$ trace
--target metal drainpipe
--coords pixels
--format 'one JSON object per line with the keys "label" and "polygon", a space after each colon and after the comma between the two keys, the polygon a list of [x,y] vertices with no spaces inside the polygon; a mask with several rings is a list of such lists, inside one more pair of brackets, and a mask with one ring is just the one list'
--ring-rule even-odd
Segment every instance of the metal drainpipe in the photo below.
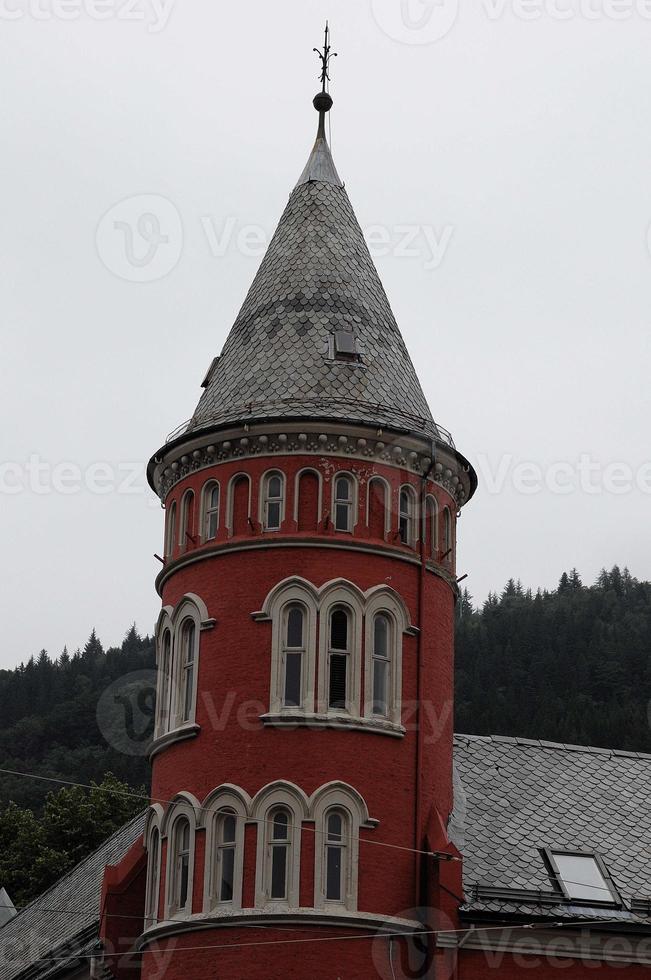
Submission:
{"label": "metal drainpipe", "polygon": [[435,443],[431,443],[431,460],[429,468],[421,477],[421,489],[419,506],[420,550],[418,617],[417,658],[417,690],[416,694],[417,726],[416,791],[415,824],[415,861],[416,905],[420,904],[420,890],[422,854],[418,853],[421,849],[421,839],[420,834],[422,819],[422,767],[424,735],[422,721],[421,699],[424,685],[424,673],[422,651],[423,615],[426,568],[426,529],[427,523],[425,510],[426,488],[428,478],[435,464]]}

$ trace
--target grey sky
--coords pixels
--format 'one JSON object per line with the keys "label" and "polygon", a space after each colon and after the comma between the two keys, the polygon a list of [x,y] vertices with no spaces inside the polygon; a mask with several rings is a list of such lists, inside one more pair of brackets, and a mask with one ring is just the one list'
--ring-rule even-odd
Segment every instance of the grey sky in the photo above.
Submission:
{"label": "grey sky", "polygon": [[[459,571],[478,600],[513,576],[532,586],[554,586],[561,571],[576,565],[589,582],[603,565],[627,564],[638,577],[651,577],[649,394],[651,266],[647,235],[651,214],[651,4],[624,0],[557,0],[461,3],[412,0],[341,0],[235,4],[141,0],[130,14],[124,0],[0,0],[0,71],[3,99],[1,446],[0,530],[3,553],[1,666],[12,666],[44,646],[52,655],[82,645],[94,625],[106,645],[118,643],[132,620],[150,632],[159,605],[152,588],[162,536],[162,513],[144,483],[144,461],[195,407],[204,371],[221,347],[260,261],[260,242],[269,237],[309,153],[315,130],[316,55],[326,14],[334,30],[332,150],[361,224],[370,231],[377,264],[435,417],[479,470],[480,490],[460,522]],[[136,238],[131,265],[107,230],[146,211],[159,216],[166,241],[152,264]],[[81,489],[74,470],[52,472],[62,462],[80,468],[83,483],[105,488],[107,472],[87,468],[98,461],[116,473],[107,493]]]}

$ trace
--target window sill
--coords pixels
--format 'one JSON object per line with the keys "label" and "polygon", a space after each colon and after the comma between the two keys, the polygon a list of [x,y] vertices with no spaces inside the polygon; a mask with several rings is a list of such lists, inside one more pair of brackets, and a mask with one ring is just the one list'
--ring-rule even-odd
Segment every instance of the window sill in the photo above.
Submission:
{"label": "window sill", "polygon": [[159,753],[171,745],[197,736],[201,729],[199,725],[195,723],[187,723],[179,727],[163,734],[156,738],[152,743],[149,750],[149,759],[150,761]]}
{"label": "window sill", "polygon": [[361,731],[373,734],[387,735],[396,738],[403,738],[406,733],[405,727],[385,719],[367,718],[350,715],[292,711],[272,712],[261,715],[260,719],[265,726],[280,728],[293,728],[297,727],[319,729],[330,728],[344,730]]}

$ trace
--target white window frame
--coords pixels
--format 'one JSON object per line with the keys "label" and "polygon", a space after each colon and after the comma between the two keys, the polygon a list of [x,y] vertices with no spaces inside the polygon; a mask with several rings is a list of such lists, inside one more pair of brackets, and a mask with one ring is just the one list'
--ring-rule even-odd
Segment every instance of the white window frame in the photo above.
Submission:
{"label": "white window frame", "polygon": [[[206,843],[204,877],[203,911],[215,913],[223,912],[227,914],[242,907],[242,896],[244,865],[245,827],[250,807],[250,799],[239,787],[225,785],[212,792],[203,804],[203,822],[206,828]],[[217,879],[218,863],[216,853],[219,849],[219,825],[220,817],[226,810],[236,817],[236,828],[233,898],[230,902],[221,900],[217,893],[220,883]]]}
{"label": "white window frame", "polygon": [[[203,543],[215,540],[218,534],[220,525],[221,493],[220,483],[216,480],[210,480],[202,487],[201,526],[201,539]],[[213,515],[215,518],[215,535],[208,534]],[[212,493],[217,490],[217,506],[212,505],[211,501]]]}
{"label": "white window frame", "polygon": [[184,493],[181,499],[178,545],[182,553],[186,551],[191,541],[189,539],[194,537],[195,508],[195,495],[193,489],[188,489]]}
{"label": "white window frame", "polygon": [[[157,658],[159,673],[157,686],[156,739],[177,732],[183,733],[195,725],[200,669],[201,637],[203,632],[214,627],[216,621],[210,617],[205,603],[195,593],[186,593],[175,607],[167,606],[162,609],[156,626]],[[187,719],[183,718],[184,703],[183,698],[183,666],[182,633],[183,625],[189,618],[193,621],[195,629],[194,662],[194,677],[190,715]],[[160,672],[164,634],[166,629],[171,630],[171,667],[169,676],[167,718],[164,717],[161,693],[163,689]]]}
{"label": "white window frame", "polygon": [[[157,670],[157,689],[155,731],[155,738],[169,731],[173,717],[174,665],[174,626],[170,617],[171,608],[167,607],[163,612],[156,630]],[[169,648],[166,652],[166,637],[169,637]]]}
{"label": "white window frame", "polygon": [[[283,910],[300,907],[300,865],[302,824],[308,817],[307,799],[300,789],[288,783],[276,783],[264,788],[255,797],[252,807],[252,817],[258,823],[256,877],[256,908]],[[291,818],[290,851],[287,873],[287,896],[284,900],[271,898],[271,834],[273,829],[270,819],[279,808],[287,809]]]}
{"label": "white window frame", "polygon": [[[177,727],[189,724],[194,720],[196,706],[197,688],[198,652],[199,647],[200,625],[192,611],[180,618],[178,624],[176,632],[177,667],[178,673],[177,698]],[[187,655],[185,636],[191,626],[192,636],[190,656]],[[190,701],[188,706],[188,686],[191,682]]]}
{"label": "white window frame", "polygon": [[[360,717],[360,695],[362,648],[362,625],[364,612],[358,591],[351,586],[338,585],[327,590],[321,599],[319,614],[320,627],[319,632],[319,711],[330,716]],[[349,611],[350,619],[348,640],[349,652],[349,664],[346,705],[346,709],[330,708],[329,703],[330,662],[330,614],[337,607],[344,607]]]}
{"label": "white window frame", "polygon": [[[393,590],[384,586],[379,586],[369,592],[365,609],[365,666],[364,717],[370,720],[380,721],[385,720],[396,726],[401,724],[402,671],[403,655],[403,638],[405,634],[413,633],[407,608],[401,597]],[[391,645],[388,690],[389,705],[386,716],[376,715],[373,710],[374,699],[373,692],[374,631],[375,617],[380,614],[387,616],[391,623],[390,641]]]}
{"label": "white window frame", "polygon": [[[414,487],[409,484],[404,484],[399,488],[398,505],[398,533],[400,542],[407,547],[414,548],[418,540],[418,520],[416,494]],[[406,539],[403,538],[402,530],[403,520],[407,520],[407,532]],[[404,510],[402,504],[403,495],[405,493],[409,502],[407,510]]]}
{"label": "white window frame", "polygon": [[387,480],[380,476],[373,476],[369,481],[367,489],[366,506],[366,524],[370,529],[371,505],[371,501],[373,490],[373,485],[378,484],[383,487],[384,495],[384,531],[385,539],[391,530],[391,501],[392,495],[391,488]]}
{"label": "white window frame", "polygon": [[[285,520],[286,504],[286,480],[285,475],[281,470],[274,469],[268,471],[263,474],[260,485],[259,516],[259,521],[264,532],[273,532],[280,531]],[[279,503],[279,522],[277,526],[269,526],[268,519],[268,507],[271,502]],[[269,484],[274,477],[280,480],[280,495],[272,497],[269,496]]]}
{"label": "white window frame", "polygon": [[[621,905],[621,898],[606,865],[600,855],[593,851],[570,848],[545,848],[544,853],[555,877],[557,884],[567,901],[589,906],[612,905]],[[581,883],[568,880],[563,874],[557,860],[558,857],[565,857],[587,859],[592,861],[604,884],[603,890],[597,885],[586,884],[585,887],[600,891],[602,898],[586,897],[578,897],[571,893],[575,890],[569,886]]]}
{"label": "white window frame", "polygon": [[[315,822],[316,837],[315,850],[314,907],[319,910],[327,909],[334,912],[338,910],[353,912],[357,910],[358,898],[359,856],[359,841],[361,828],[374,828],[378,822],[370,819],[367,806],[362,796],[347,784],[336,781],[324,785],[315,791],[310,800],[310,816]],[[348,834],[347,865],[344,876],[344,891],[340,902],[326,898],[326,884],[327,867],[325,856],[327,817],[335,809],[348,815]],[[374,850],[370,847],[367,852]]]}
{"label": "white window frame", "polygon": [[[423,540],[427,548],[431,553],[431,557],[434,561],[438,557],[439,545],[439,508],[437,499],[434,495],[428,494],[425,499],[424,506],[422,530]],[[431,532],[431,540],[427,542],[427,530],[428,520],[430,520]]]}
{"label": "white window frame", "polygon": [[450,508],[446,505],[443,509],[442,515],[443,523],[443,543],[442,554],[449,552],[443,561],[453,567],[455,555],[455,545],[454,522]]}
{"label": "white window frame", "polygon": [[[331,488],[331,519],[334,530],[339,533],[353,533],[358,521],[358,485],[357,480],[354,474],[347,471],[335,473],[332,478]],[[351,495],[349,501],[346,502],[348,517],[348,525],[346,529],[341,529],[337,528],[337,487],[338,481],[343,478],[349,479],[350,483]],[[341,501],[340,505],[345,502]]]}
{"label": "white window frame", "polygon": [[[179,799],[173,802],[164,817],[162,831],[167,840],[166,880],[165,889],[165,919],[188,918],[192,913],[196,832],[197,822],[196,815],[200,808],[198,802],[188,794],[184,794]],[[178,857],[176,836],[178,832],[178,824],[181,819],[187,819],[189,828],[188,875],[188,890],[186,902],[183,907],[178,907],[176,902],[178,883]]]}
{"label": "white window frame", "polygon": [[[258,619],[272,620],[270,696],[270,712],[291,715],[308,714],[314,712],[314,699],[316,664],[317,610],[316,591],[308,584],[291,579],[280,583],[272,592],[265,603],[264,611],[254,617]],[[285,612],[291,605],[299,605],[304,608],[306,616],[304,625],[305,649],[302,677],[303,691],[303,706],[297,707],[284,705],[284,646]]]}
{"label": "white window frame", "polygon": [[176,544],[176,529],[177,507],[176,501],[172,501],[167,516],[165,550],[165,557],[170,558],[173,554],[174,548]]}
{"label": "white window frame", "polygon": [[157,924],[159,912],[162,840],[158,824],[153,824],[149,830],[146,838],[147,862],[147,871],[144,926],[145,930]]}

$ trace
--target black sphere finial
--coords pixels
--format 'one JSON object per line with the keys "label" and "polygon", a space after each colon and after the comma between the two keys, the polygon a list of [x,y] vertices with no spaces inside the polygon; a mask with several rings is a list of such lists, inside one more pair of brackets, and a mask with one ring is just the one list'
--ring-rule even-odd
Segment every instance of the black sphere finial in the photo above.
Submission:
{"label": "black sphere finial", "polygon": [[329,93],[325,92],[320,92],[314,97],[313,102],[314,108],[320,113],[327,113],[332,108],[333,100]]}

